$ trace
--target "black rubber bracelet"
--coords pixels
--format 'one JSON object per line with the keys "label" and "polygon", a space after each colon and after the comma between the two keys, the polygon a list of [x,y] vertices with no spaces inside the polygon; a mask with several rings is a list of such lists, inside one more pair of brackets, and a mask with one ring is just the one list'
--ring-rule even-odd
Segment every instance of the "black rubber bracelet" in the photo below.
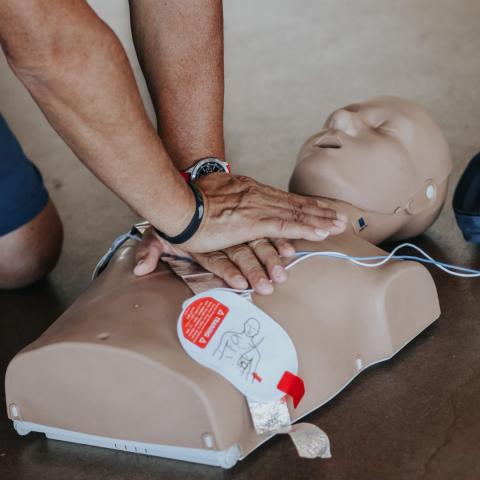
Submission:
{"label": "black rubber bracelet", "polygon": [[179,234],[175,236],[171,237],[162,232],[155,228],[154,228],[157,234],[164,239],[173,244],[181,244],[187,241],[195,234],[199,227],[201,223],[204,213],[204,204],[202,196],[199,190],[192,184],[188,183],[193,192],[195,197],[196,207],[195,212],[190,222],[186,228]]}

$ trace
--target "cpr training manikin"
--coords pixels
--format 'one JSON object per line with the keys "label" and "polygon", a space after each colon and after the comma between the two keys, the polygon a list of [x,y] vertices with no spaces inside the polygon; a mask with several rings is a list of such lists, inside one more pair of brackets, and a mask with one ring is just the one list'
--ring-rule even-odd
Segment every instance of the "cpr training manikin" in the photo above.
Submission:
{"label": "cpr training manikin", "polygon": [[275,434],[288,432],[301,456],[329,456],[328,438],[317,426],[296,422],[331,399],[368,366],[390,358],[441,315],[435,285],[427,269],[419,262],[395,259],[370,269],[357,259],[367,257],[383,258],[388,254],[375,245],[386,240],[403,240],[424,232],[437,218],[444,202],[451,165],[449,149],[440,129],[425,111],[410,101],[393,97],[380,97],[339,109],[328,117],[323,130],[309,138],[301,148],[289,186],[291,192],[322,198],[349,218],[348,231],[320,242],[294,241],[298,256],[290,260],[288,282],[276,286],[274,294],[262,297],[252,292],[231,291],[209,273],[188,274],[188,260],[181,260],[175,269],[163,262],[152,275],[138,278],[133,273],[137,241],[130,237],[116,247],[115,253],[88,289],[42,336],[14,357],[6,373],[6,398],[8,413],[18,433],[43,432],[50,438],[208,464],[229,468]]}

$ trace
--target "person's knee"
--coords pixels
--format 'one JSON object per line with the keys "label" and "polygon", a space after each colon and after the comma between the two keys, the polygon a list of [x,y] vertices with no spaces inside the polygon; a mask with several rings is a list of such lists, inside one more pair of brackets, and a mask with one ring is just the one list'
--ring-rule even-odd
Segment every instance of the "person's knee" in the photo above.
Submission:
{"label": "person's knee", "polygon": [[60,219],[53,203],[49,201],[43,210],[28,223],[5,235],[0,238],[0,289],[13,289],[25,287],[48,275],[57,263],[61,250],[63,238],[63,231]]}

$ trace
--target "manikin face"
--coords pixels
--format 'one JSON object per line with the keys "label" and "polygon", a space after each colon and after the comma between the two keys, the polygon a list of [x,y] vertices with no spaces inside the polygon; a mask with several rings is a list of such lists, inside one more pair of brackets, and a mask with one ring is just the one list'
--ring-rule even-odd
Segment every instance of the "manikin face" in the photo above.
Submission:
{"label": "manikin face", "polygon": [[379,97],[368,101],[347,106],[332,113],[325,122],[324,129],[306,141],[299,154],[296,167],[290,182],[290,190],[300,194],[320,196],[345,201],[364,209],[384,213],[393,213],[399,208],[405,208],[410,199],[422,193],[431,183],[430,194],[434,193],[435,185],[446,179],[450,170],[450,160],[448,147],[440,130],[427,113],[415,104],[403,99],[392,97]]}
{"label": "manikin face", "polygon": [[253,318],[249,318],[245,324],[245,334],[249,337],[253,337],[258,334],[259,330],[259,324],[257,320]]}

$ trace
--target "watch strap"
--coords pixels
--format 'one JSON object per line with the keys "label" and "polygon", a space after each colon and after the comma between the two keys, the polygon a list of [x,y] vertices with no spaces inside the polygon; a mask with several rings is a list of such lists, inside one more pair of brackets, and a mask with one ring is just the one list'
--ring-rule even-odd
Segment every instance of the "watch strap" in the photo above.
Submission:
{"label": "watch strap", "polygon": [[191,178],[191,173],[189,168],[188,170],[182,171],[180,171],[180,173],[186,182],[189,182]]}

